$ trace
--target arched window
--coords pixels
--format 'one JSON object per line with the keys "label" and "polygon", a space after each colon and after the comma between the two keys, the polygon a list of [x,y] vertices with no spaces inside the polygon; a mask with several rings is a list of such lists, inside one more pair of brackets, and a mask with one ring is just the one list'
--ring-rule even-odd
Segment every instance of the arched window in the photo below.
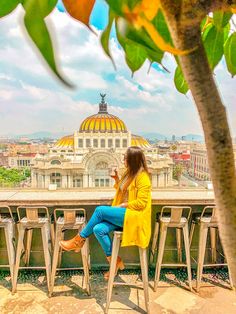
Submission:
{"label": "arched window", "polygon": [[61,165],[61,162],[58,160],[52,160],[51,163],[51,165]]}

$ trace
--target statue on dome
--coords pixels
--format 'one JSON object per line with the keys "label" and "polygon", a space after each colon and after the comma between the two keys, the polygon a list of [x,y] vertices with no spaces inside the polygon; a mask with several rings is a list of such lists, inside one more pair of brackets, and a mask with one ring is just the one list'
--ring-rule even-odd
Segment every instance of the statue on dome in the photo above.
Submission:
{"label": "statue on dome", "polygon": [[106,94],[104,94],[100,93],[101,98],[102,98],[100,103],[99,104],[99,113],[108,113],[107,110],[107,103],[105,101]]}

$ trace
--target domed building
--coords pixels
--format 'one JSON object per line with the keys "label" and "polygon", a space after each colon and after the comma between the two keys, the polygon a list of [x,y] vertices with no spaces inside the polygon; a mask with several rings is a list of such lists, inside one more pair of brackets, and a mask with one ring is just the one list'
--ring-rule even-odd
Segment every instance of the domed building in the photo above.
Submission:
{"label": "domed building", "polygon": [[81,124],[79,130],[74,131],[74,134],[65,136],[58,140],[50,150],[48,155],[40,156],[36,158],[32,167],[32,186],[36,188],[48,188],[50,184],[56,184],[58,188],[79,188],[102,187],[113,187],[114,181],[110,176],[110,172],[114,167],[118,168],[120,172],[124,171],[123,156],[128,146],[138,146],[142,148],[146,156],[151,175],[153,188],[171,186],[172,184],[172,171],[173,165],[172,160],[168,157],[158,155],[156,149],[144,138],[140,136],[131,134],[122,120],[116,116],[108,113],[107,103],[105,101],[105,95],[101,95],[101,100],[98,113],[87,117]]}

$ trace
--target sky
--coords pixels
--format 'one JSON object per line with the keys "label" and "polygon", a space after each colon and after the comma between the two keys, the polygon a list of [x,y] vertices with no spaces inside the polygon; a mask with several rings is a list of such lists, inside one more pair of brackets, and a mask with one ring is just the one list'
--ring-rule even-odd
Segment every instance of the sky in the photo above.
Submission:
{"label": "sky", "polygon": [[[131,72],[125,62],[123,51],[114,37],[110,40],[111,51],[117,67],[115,71],[111,62],[104,53],[99,42],[99,37],[107,22],[107,7],[103,1],[99,0],[94,9],[91,18],[91,22],[98,35],[96,36],[80,23],[68,17],[59,5],[46,20],[53,34],[59,67],[66,77],[76,85],[75,89],[71,90],[59,83],[48,69],[29,40],[22,24],[23,11],[20,6],[10,15],[0,20],[0,136],[12,134],[27,134],[40,131],[63,132],[70,134],[79,129],[81,123],[87,116],[97,113],[100,100],[100,93],[107,93],[106,99],[109,113],[119,116],[125,123],[128,129],[135,134],[155,132],[167,135],[203,134],[198,114],[190,93],[185,96],[179,93],[175,88],[173,80],[175,68],[175,61],[171,55],[166,55],[164,61],[165,66],[169,69],[170,73],[164,72],[157,66],[152,67],[148,74],[149,65],[148,61],[132,77]],[[236,82],[226,70],[224,59],[215,70],[215,79],[226,107],[230,126],[233,136],[236,136],[236,96],[235,92]]]}

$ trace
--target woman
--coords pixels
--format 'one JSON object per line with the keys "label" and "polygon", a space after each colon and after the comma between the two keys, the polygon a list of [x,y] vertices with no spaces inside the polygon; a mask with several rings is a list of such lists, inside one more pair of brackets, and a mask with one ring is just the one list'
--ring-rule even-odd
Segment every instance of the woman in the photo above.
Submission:
{"label": "woman", "polygon": [[[111,206],[98,206],[95,210],[91,218],[83,230],[76,236],[72,239],[67,241],[60,241],[61,247],[67,251],[73,250],[77,252],[81,249],[87,237],[94,233],[106,255],[107,260],[110,264],[112,251],[112,242],[109,236],[109,232],[123,228],[122,246],[130,246],[135,245],[144,248],[148,246],[151,234],[151,185],[145,158],[143,151],[139,147],[133,146],[128,148],[124,158],[124,162],[126,170],[120,180],[116,170],[114,176],[115,182],[116,194]],[[124,269],[124,263],[118,255],[116,267],[116,272],[120,269]],[[105,280],[109,278],[109,271],[104,276]]]}

